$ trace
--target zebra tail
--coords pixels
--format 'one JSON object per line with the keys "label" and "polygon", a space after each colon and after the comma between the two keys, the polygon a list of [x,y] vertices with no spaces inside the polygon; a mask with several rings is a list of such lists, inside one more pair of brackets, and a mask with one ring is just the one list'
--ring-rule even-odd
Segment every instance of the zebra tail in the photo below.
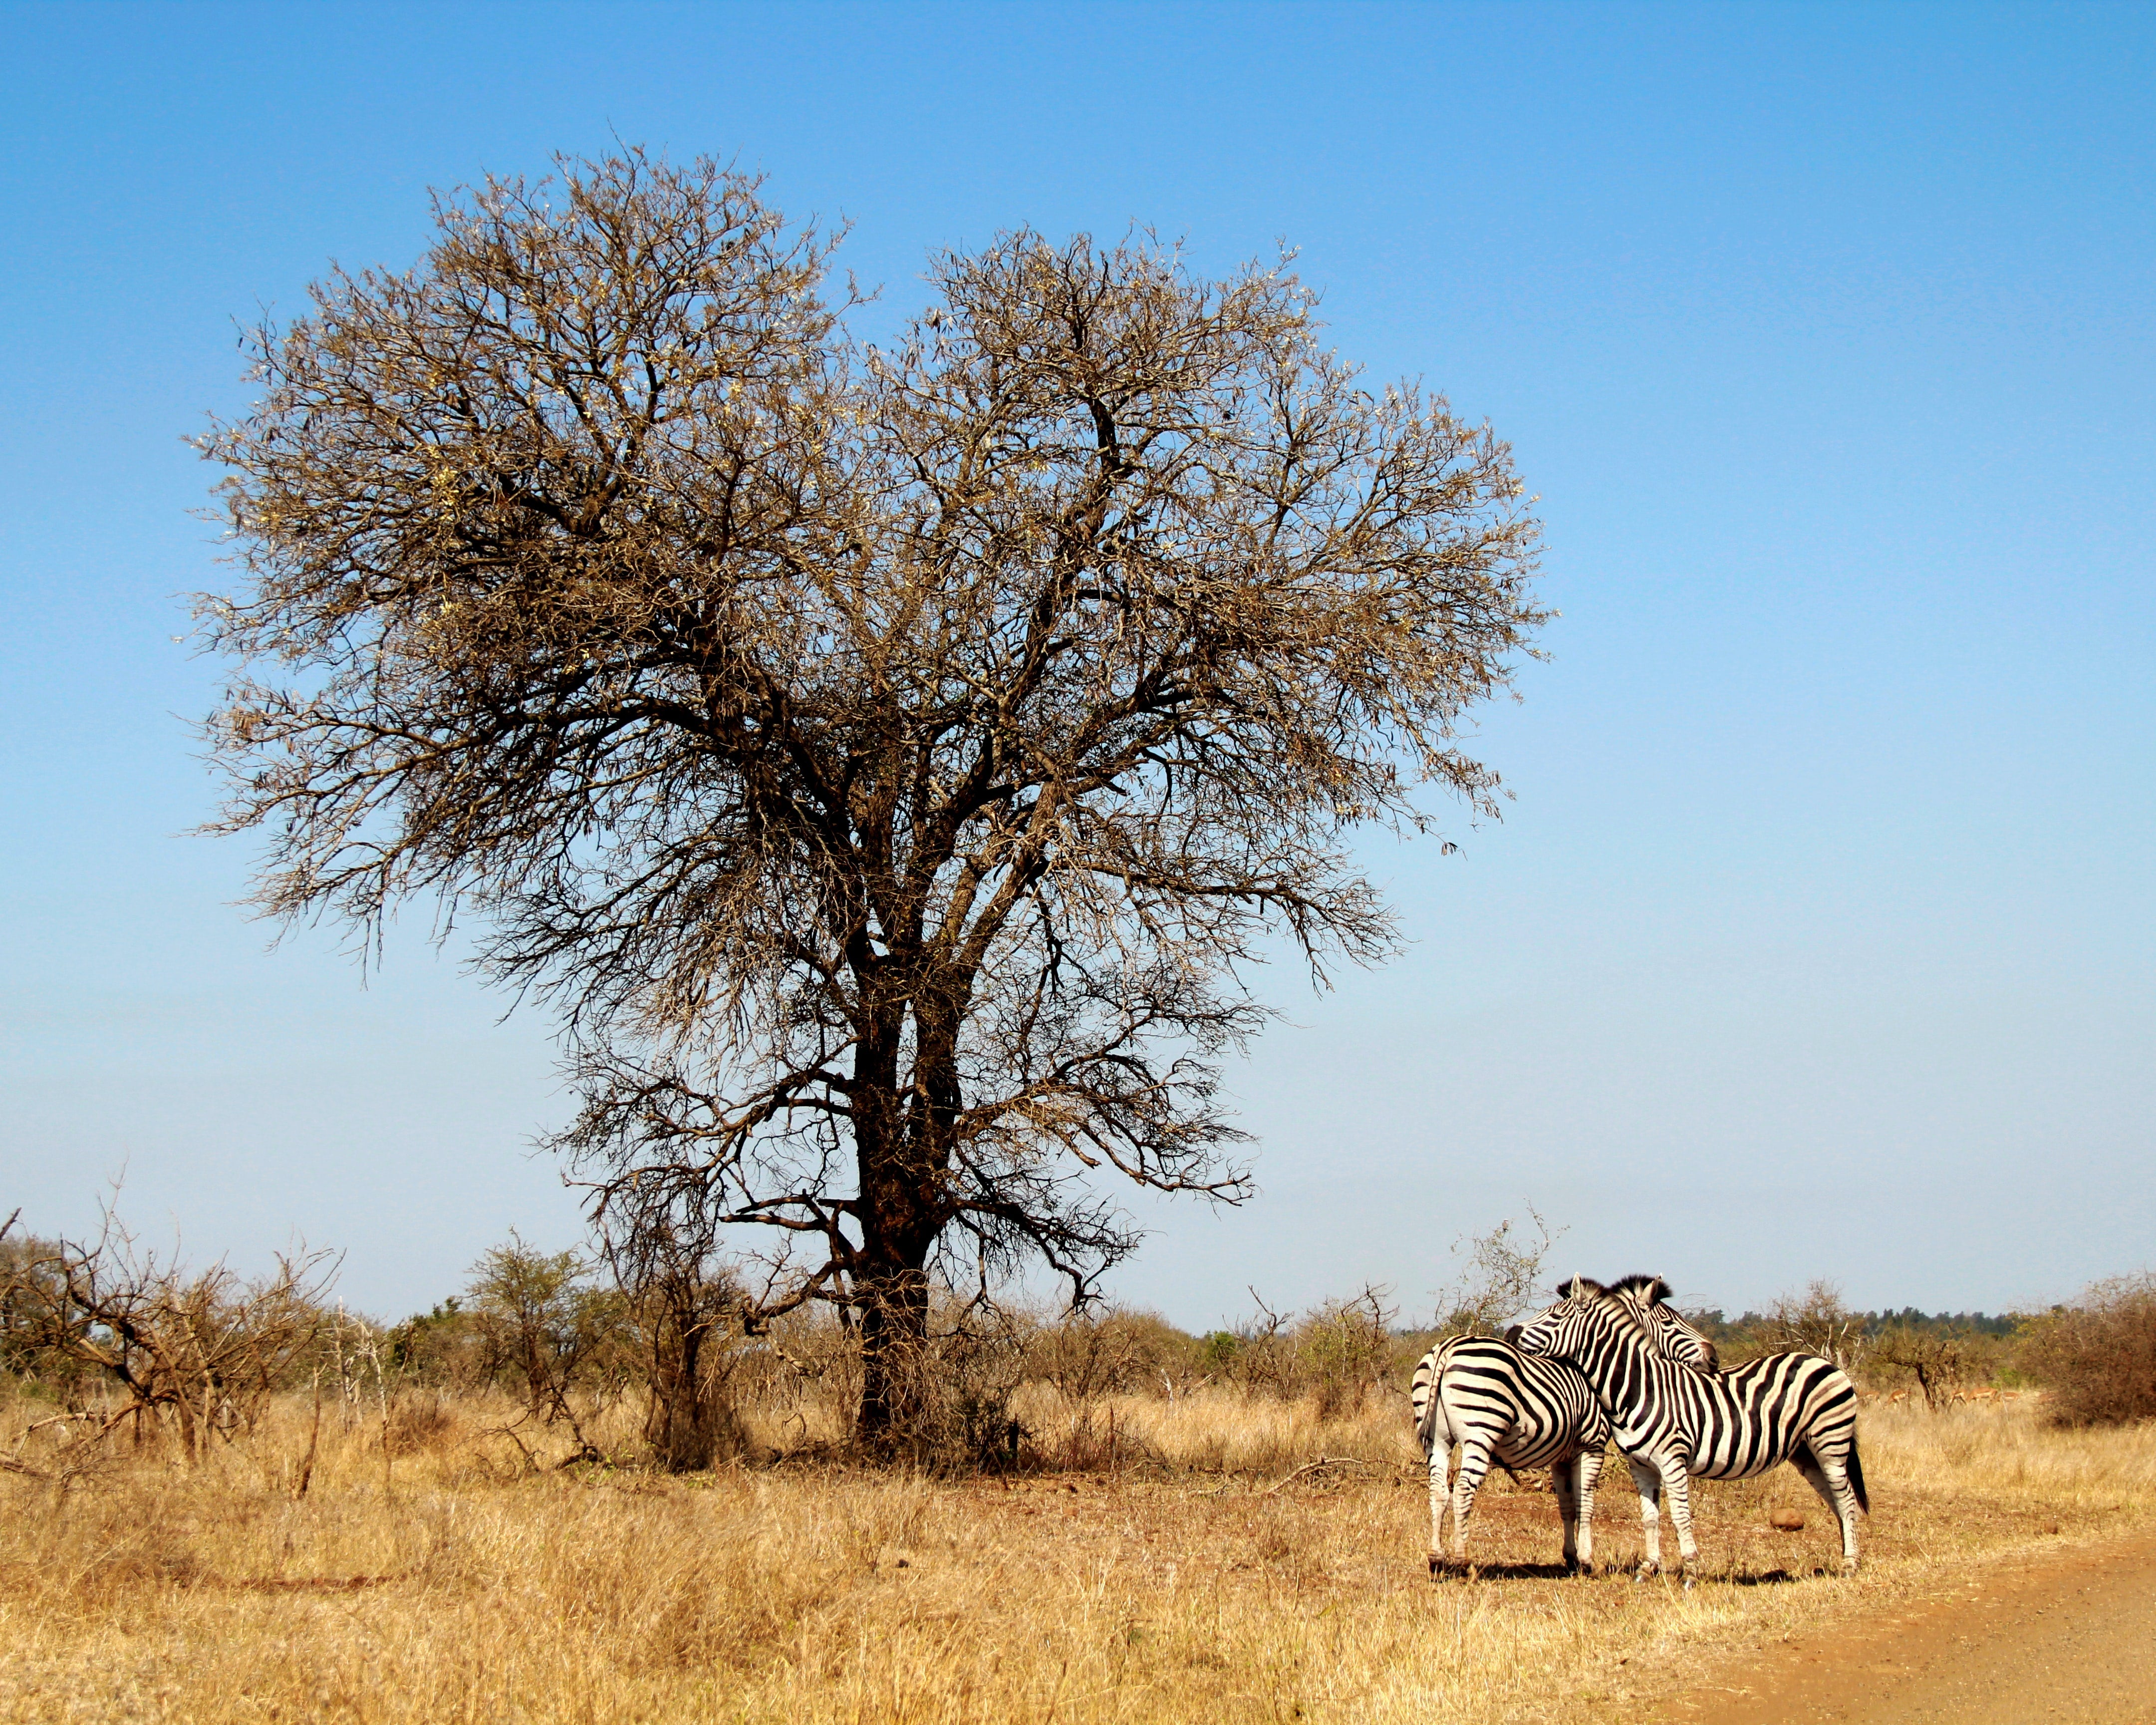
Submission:
{"label": "zebra tail", "polygon": [[1452,1440],[1449,1425],[1445,1414],[1439,1390],[1441,1372],[1432,1372],[1419,1387],[1426,1391],[1426,1399],[1417,1420],[1416,1435],[1426,1458],[1431,1455],[1435,1445],[1441,1442],[1449,1451]]}
{"label": "zebra tail", "polygon": [[1449,1423],[1445,1419],[1436,1384],[1432,1382],[1430,1394],[1421,1419],[1418,1423],[1417,1435],[1425,1456],[1430,1455],[1440,1443],[1448,1451],[1452,1442]]}
{"label": "zebra tail", "polygon": [[1852,1432],[1847,1466],[1847,1476],[1860,1509],[1868,1515],[1870,1509],[1856,1434]]}

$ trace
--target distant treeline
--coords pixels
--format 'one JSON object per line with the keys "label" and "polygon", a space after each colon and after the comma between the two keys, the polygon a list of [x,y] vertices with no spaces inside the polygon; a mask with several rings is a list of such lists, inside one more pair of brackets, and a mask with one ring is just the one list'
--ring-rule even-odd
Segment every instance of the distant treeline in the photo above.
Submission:
{"label": "distant treeline", "polygon": [[[2008,1337],[2030,1320],[2025,1314],[1972,1312],[1927,1312],[1912,1306],[1897,1310],[1852,1312],[1848,1315],[1861,1336],[1873,1338],[1895,1328],[1960,1332],[1997,1337]],[[1774,1314],[1748,1310],[1731,1321],[1720,1308],[1690,1311],[1686,1315],[1720,1347],[1742,1344],[1773,1330],[1778,1321]]]}

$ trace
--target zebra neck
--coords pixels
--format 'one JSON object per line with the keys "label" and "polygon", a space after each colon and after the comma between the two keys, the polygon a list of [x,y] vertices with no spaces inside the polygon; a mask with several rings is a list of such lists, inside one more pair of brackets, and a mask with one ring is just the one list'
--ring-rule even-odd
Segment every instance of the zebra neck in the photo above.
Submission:
{"label": "zebra neck", "polygon": [[1640,1405],[1666,1399],[1675,1373],[1684,1369],[1660,1356],[1631,1332],[1613,1326],[1604,1331],[1589,1377],[1604,1393],[1618,1392],[1611,1399]]}

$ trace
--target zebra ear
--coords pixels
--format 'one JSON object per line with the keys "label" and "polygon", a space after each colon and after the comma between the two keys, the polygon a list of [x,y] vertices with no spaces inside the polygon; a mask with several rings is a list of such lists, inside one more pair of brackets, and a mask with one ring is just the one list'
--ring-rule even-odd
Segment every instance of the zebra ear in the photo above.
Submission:
{"label": "zebra ear", "polygon": [[1666,1302],[1673,1296],[1673,1291],[1665,1279],[1656,1276],[1650,1281],[1645,1291],[1650,1303]]}
{"label": "zebra ear", "polygon": [[1582,1285],[1585,1279],[1581,1276],[1576,1276],[1560,1285],[1557,1291],[1557,1297],[1561,1301],[1573,1298],[1583,1291]]}

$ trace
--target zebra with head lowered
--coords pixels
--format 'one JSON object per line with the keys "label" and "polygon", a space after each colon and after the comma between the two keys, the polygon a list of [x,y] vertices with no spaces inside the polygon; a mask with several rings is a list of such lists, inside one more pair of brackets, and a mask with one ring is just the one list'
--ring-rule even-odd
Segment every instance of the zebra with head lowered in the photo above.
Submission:
{"label": "zebra with head lowered", "polygon": [[[1468,1527],[1476,1493],[1492,1461],[1508,1468],[1550,1467],[1562,1519],[1563,1560],[1568,1568],[1592,1568],[1592,1504],[1612,1427],[1583,1376],[1566,1365],[1522,1353],[1512,1343],[1508,1338],[1452,1337],[1433,1348],[1416,1368],[1410,1390],[1416,1432],[1428,1466],[1432,1524],[1430,1568],[1434,1575],[1444,1569],[1445,1514],[1449,1506],[1453,1517],[1453,1567],[1466,1568]],[[1656,1278],[1630,1277],[1616,1285],[1637,1307],[1644,1329],[1665,1354],[1698,1369],[1713,1368],[1713,1345],[1665,1303],[1668,1288]],[[1456,1473],[1450,1464],[1453,1445],[1460,1450]]]}
{"label": "zebra with head lowered", "polygon": [[1687,1495],[1689,1477],[1748,1478],[1789,1460],[1835,1513],[1842,1532],[1844,1574],[1854,1574],[1857,1564],[1856,1512],[1869,1508],[1856,1440],[1855,1387],[1845,1373],[1825,1359],[1800,1352],[1772,1355],[1721,1372],[1703,1372],[1671,1363],[1659,1349],[1652,1324],[1643,1319],[1636,1300],[1581,1276],[1560,1287],[1558,1302],[1519,1331],[1517,1343],[1524,1353],[1573,1366],[1591,1387],[1640,1488],[1647,1543],[1640,1575],[1656,1574],[1661,1559],[1657,1498],[1666,1491],[1688,1585],[1697,1563]]}

